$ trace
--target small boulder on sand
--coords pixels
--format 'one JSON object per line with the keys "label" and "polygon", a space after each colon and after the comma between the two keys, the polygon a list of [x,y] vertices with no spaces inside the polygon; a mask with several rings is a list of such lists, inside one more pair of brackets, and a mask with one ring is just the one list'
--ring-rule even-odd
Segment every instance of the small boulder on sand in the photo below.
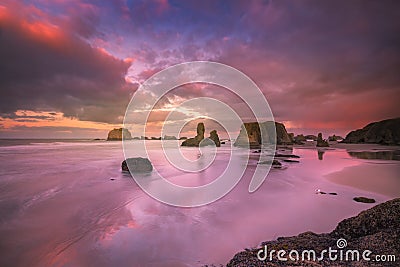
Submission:
{"label": "small boulder on sand", "polygon": [[153,167],[150,161],[146,158],[137,157],[135,158],[129,158],[123,161],[121,165],[122,170],[124,171],[128,171],[136,173],[147,173],[152,171],[153,169]]}
{"label": "small boulder on sand", "polygon": [[364,197],[354,197],[353,200],[357,202],[366,203],[374,203],[376,202],[375,199]]}

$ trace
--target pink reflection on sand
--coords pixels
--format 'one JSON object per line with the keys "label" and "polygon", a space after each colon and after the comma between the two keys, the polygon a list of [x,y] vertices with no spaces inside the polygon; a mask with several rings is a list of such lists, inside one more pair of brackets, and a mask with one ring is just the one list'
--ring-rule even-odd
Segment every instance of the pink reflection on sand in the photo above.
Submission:
{"label": "pink reflection on sand", "polygon": [[[206,264],[224,264],[238,251],[244,248],[257,246],[260,242],[283,236],[296,235],[304,231],[330,232],[340,220],[353,216],[372,205],[354,202],[352,198],[356,196],[373,197],[378,204],[392,197],[354,186],[341,185],[325,178],[329,174],[340,176],[350,167],[353,177],[373,179],[378,175],[369,168],[383,167],[386,171],[380,172],[379,180],[386,181],[394,174],[390,169],[399,167],[400,161],[376,160],[366,160],[350,157],[345,147],[332,147],[326,150],[321,161],[315,148],[298,148],[277,152],[298,154],[300,163],[283,162],[285,170],[273,169],[259,190],[249,195],[247,190],[258,156],[254,153],[243,178],[229,194],[212,204],[197,208],[177,208],[159,203],[145,194],[129,175],[120,172],[120,165],[123,159],[119,142],[31,145],[3,148],[0,152],[0,168],[3,172],[2,189],[2,222],[0,232],[7,256],[2,259],[4,266],[36,266],[98,266],[200,266]],[[224,168],[229,154],[222,147],[218,152],[217,160],[210,169],[195,176],[176,176],[176,170],[168,167],[157,152],[158,145],[151,148],[154,155],[153,165],[174,182],[191,185],[207,182]],[[334,192],[338,195],[315,194],[316,189],[326,192]],[[13,244],[17,244],[20,249],[15,251]],[[56,170],[47,166],[57,166]]]}

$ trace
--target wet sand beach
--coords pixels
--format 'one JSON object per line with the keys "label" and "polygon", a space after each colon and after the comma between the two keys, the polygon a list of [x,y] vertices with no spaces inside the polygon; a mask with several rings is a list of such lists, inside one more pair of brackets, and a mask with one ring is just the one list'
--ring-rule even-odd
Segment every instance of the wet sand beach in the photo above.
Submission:
{"label": "wet sand beach", "polygon": [[[280,148],[277,152],[299,155],[298,162],[282,162],[284,168],[271,170],[262,186],[254,193],[247,193],[252,171],[257,164],[257,159],[251,159],[245,175],[234,189],[222,199],[208,205],[196,208],[178,208],[163,204],[151,198],[140,189],[129,175],[121,172],[122,153],[120,142],[64,142],[14,145],[0,147],[0,236],[0,266],[201,266],[207,264],[226,264],[235,253],[245,248],[257,246],[263,241],[310,231],[319,233],[332,231],[340,221],[375,205],[354,202],[352,197],[361,196],[374,198],[378,204],[391,199],[398,186],[394,178],[399,162],[391,160],[366,160],[351,156],[343,145],[322,150],[309,146],[289,148]],[[229,143],[218,149],[216,160],[207,171],[189,175],[167,167],[157,141],[151,141],[152,164],[171,181],[188,186],[207,183],[224,168],[230,149]],[[362,179],[367,179],[372,184],[378,177],[382,188],[343,185],[337,182],[338,175],[343,183],[355,185]],[[185,148],[185,153],[194,157],[199,153],[196,149]],[[326,192],[334,192],[338,195],[323,195],[315,193],[317,189]]]}

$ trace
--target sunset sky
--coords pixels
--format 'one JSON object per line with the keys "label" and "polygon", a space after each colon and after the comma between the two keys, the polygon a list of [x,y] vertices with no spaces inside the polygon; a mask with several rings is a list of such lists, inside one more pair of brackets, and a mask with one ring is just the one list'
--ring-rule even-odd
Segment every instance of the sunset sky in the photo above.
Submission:
{"label": "sunset sky", "polygon": [[[348,131],[365,126],[370,122],[400,116],[400,3],[396,1],[172,1],[165,0],[149,1],[117,0],[113,1],[63,0],[10,1],[0,0],[0,138],[105,138],[109,129],[120,127],[129,101],[139,84],[163,68],[186,61],[207,60],[223,63],[238,69],[255,81],[266,97],[276,120],[285,124],[289,132],[311,134],[318,132],[345,135]],[[187,86],[171,93],[159,107],[161,115],[156,122],[160,122],[170,106],[198,96],[214,97],[229,104],[233,96],[214,88]]]}

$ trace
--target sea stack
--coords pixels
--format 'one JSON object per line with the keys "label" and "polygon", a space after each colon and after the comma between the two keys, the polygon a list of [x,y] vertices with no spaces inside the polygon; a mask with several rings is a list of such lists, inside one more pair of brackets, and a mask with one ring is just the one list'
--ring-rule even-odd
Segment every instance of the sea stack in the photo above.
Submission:
{"label": "sea stack", "polygon": [[210,132],[210,136],[201,141],[199,145],[203,147],[204,146],[215,145],[216,147],[220,147],[221,145],[221,143],[218,135],[216,130],[214,130]]}
{"label": "sea stack", "polygon": [[214,130],[210,132],[210,134],[209,139],[210,139],[214,142],[217,147],[220,147],[221,143],[217,132],[218,131]]}
{"label": "sea stack", "polygon": [[119,129],[116,128],[112,130],[108,133],[107,141],[120,141],[123,139],[127,140],[128,139],[132,139],[131,133],[130,133],[128,129],[123,128],[119,128]]}
{"label": "sea stack", "polygon": [[213,145],[215,144],[215,146],[220,147],[221,143],[218,135],[216,130],[211,131],[209,137],[205,139],[204,136],[205,128],[204,123],[198,123],[197,128],[197,135],[193,138],[186,139],[181,145],[182,146],[195,147]]}
{"label": "sea stack", "polygon": [[[293,141],[288,134],[284,125],[284,124],[276,122],[270,121],[265,122],[261,123],[256,122],[244,123],[241,127],[240,133],[235,142],[233,146],[256,148],[261,147],[262,143],[267,144],[271,144],[275,142],[278,145],[282,145],[293,144]],[[264,134],[261,137],[261,131]]]}
{"label": "sea stack", "polygon": [[329,136],[328,139],[330,141],[337,141],[342,140],[344,139],[340,136],[336,136],[334,133],[333,136]]}
{"label": "sea stack", "polygon": [[317,142],[316,146],[319,147],[329,147],[329,143],[325,140],[322,137],[322,133],[318,133]]}
{"label": "sea stack", "polygon": [[181,146],[198,147],[200,143],[204,138],[204,136],[205,128],[204,123],[198,123],[197,128],[197,134],[194,138],[190,138],[184,141]]}

